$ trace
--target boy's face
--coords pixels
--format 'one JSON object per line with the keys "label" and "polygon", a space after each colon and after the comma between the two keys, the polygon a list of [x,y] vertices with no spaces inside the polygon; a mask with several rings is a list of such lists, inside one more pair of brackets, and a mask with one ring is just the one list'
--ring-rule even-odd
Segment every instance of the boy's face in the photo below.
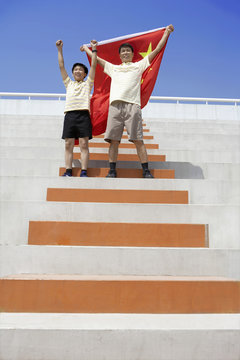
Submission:
{"label": "boy's face", "polygon": [[120,58],[122,62],[132,62],[132,61],[134,54],[131,49],[132,48],[126,47],[122,47],[120,51]]}
{"label": "boy's face", "polygon": [[83,67],[81,66],[76,66],[73,71],[73,74],[74,80],[80,82],[78,81],[83,81],[86,76],[86,74]]}

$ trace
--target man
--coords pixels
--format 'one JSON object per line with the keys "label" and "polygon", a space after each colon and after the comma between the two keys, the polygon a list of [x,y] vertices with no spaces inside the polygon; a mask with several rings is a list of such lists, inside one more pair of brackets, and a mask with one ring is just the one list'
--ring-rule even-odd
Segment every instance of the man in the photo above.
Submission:
{"label": "man", "polygon": [[64,84],[66,88],[66,103],[64,111],[65,114],[62,138],[65,139],[65,161],[66,171],[63,176],[72,176],[72,171],[73,151],[75,143],[75,139],[79,139],[79,144],[81,152],[81,172],[80,177],[87,177],[87,169],[89,157],[88,140],[92,138],[92,129],[90,115],[90,94],[93,86],[97,61],[97,57],[96,52],[97,42],[94,40],[91,41],[92,51],[93,51],[92,62],[88,78],[85,82],[84,80],[88,73],[88,68],[83,64],[79,63],[75,63],[72,68],[72,72],[74,81],[70,79],[65,69],[62,48],[63,48],[63,44],[62,40],[58,40],[56,44],[58,51],[58,59],[60,70]]}
{"label": "man", "polygon": [[[146,148],[143,139],[141,107],[140,93],[141,79],[143,72],[148,68],[155,57],[161,50],[165,44],[169,35],[174,29],[172,25],[167,26],[163,36],[154,50],[150,54],[140,61],[133,63],[134,51],[132,45],[127,43],[122,44],[119,49],[119,54],[122,64],[116,65],[110,63],[101,58],[97,57],[98,64],[103,67],[105,73],[111,77],[110,101],[106,132],[104,140],[110,143],[109,150],[109,157],[110,169],[107,177],[117,177],[116,166],[118,153],[118,149],[121,139],[124,127],[125,126],[128,134],[129,140],[135,144],[138,156],[142,165],[144,178],[153,178],[148,168],[148,160]],[[87,53],[92,58],[92,53],[85,44],[81,49],[87,52]]]}

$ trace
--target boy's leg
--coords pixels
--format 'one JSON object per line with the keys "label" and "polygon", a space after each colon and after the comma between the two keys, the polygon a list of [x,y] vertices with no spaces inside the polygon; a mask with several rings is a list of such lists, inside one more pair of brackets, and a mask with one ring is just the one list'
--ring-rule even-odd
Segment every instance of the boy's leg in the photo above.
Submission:
{"label": "boy's leg", "polygon": [[75,142],[75,139],[73,138],[66,138],[65,141],[65,163],[66,169],[72,169],[73,154],[73,150]]}
{"label": "boy's leg", "polygon": [[89,158],[89,153],[88,142],[89,138],[87,137],[83,137],[85,138],[79,138],[79,143],[81,154],[81,164],[82,172],[85,176],[85,174],[87,170]]}

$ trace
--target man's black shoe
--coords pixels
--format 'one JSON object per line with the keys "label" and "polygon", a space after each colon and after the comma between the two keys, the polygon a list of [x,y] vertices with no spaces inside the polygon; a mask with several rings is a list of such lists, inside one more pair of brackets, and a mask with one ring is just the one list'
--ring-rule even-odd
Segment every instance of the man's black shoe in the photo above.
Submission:
{"label": "man's black shoe", "polygon": [[146,170],[144,170],[143,173],[143,178],[154,178],[154,177],[150,172],[148,169]]}
{"label": "man's black shoe", "polygon": [[116,170],[109,170],[109,171],[106,177],[109,178],[116,178],[117,176]]}

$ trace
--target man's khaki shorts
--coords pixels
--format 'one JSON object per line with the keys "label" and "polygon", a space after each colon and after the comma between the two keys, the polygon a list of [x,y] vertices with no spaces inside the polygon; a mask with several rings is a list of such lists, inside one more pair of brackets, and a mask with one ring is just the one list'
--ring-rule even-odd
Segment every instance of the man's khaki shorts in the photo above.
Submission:
{"label": "man's khaki shorts", "polygon": [[123,101],[114,101],[109,107],[109,111],[108,115],[107,126],[104,139],[105,141],[110,142],[113,140],[121,141],[122,134],[125,126],[128,134],[128,140],[132,142],[135,140],[143,140],[142,119],[141,109],[139,105],[125,102]]}

